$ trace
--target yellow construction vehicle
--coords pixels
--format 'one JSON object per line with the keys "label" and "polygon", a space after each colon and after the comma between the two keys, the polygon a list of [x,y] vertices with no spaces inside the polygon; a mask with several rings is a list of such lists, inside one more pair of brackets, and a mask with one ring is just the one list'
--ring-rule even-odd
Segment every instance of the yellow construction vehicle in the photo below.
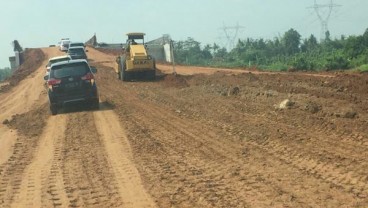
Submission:
{"label": "yellow construction vehicle", "polygon": [[147,53],[146,46],[144,42],[144,37],[145,33],[128,33],[127,36],[128,36],[127,40],[123,54],[116,58],[115,71],[117,74],[118,78],[124,81],[145,79],[154,80],[156,75],[156,69],[155,62],[154,58]]}

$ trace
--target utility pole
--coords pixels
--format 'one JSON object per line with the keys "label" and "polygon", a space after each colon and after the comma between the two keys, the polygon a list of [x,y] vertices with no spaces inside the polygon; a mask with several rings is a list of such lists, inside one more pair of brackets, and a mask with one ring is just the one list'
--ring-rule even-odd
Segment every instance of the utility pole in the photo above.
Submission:
{"label": "utility pole", "polygon": [[239,23],[238,23],[234,26],[225,26],[225,23],[224,25],[221,29],[222,29],[225,35],[226,39],[226,48],[229,50],[233,49],[235,46],[235,42],[238,36],[240,29],[244,29],[245,27],[239,25]]}
{"label": "utility pole", "polygon": [[173,74],[174,75],[176,76],[177,75],[175,67],[174,51],[174,45],[173,40],[170,40],[170,52],[172,64]]}
{"label": "utility pole", "polygon": [[335,4],[334,5],[333,0],[330,0],[330,3],[328,4],[319,4],[318,5],[317,0],[314,0],[314,5],[307,8],[311,8],[314,9],[321,23],[321,32],[320,39],[321,41],[324,40],[325,35],[328,30],[328,22],[331,16],[331,14],[334,8],[336,7],[340,7],[342,5]]}

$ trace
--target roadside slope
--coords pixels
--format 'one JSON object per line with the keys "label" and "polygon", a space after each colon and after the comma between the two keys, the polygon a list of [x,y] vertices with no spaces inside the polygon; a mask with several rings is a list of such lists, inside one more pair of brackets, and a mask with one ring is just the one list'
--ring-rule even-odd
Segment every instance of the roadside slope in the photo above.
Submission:
{"label": "roadside slope", "polygon": [[[45,60],[42,63],[40,67],[38,68],[31,74],[25,79],[21,81],[17,85],[6,92],[0,93],[0,123],[2,123],[6,120],[11,120],[12,116],[17,114],[21,114],[27,112],[35,106],[33,105],[40,105],[46,102],[46,98],[44,88],[42,84],[43,76],[45,72],[45,66],[47,63],[47,57],[55,55],[59,53],[53,49],[45,48],[41,50],[46,54]],[[12,147],[16,141],[17,135],[16,131],[11,130],[6,126],[0,124],[0,149],[2,153],[0,156],[0,165],[6,161],[9,158],[12,151]]]}

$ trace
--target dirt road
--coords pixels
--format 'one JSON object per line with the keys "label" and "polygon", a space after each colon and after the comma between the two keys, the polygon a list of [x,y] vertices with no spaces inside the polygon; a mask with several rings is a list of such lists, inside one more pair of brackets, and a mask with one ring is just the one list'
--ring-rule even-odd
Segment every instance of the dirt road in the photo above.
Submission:
{"label": "dirt road", "polygon": [[[92,64],[98,67],[97,80],[101,97],[100,110],[91,111],[81,106],[64,110],[55,116],[50,116],[42,78],[47,57],[38,69],[10,90],[0,93],[0,207],[233,207],[368,207],[368,133],[366,129],[368,118],[368,74],[333,74],[312,76],[303,73],[267,74],[228,72],[218,69],[180,67],[178,76],[170,75],[168,66],[158,65],[162,72],[155,82],[122,82],[117,80],[112,68],[115,57],[89,48],[88,54]],[[56,48],[43,48],[43,52],[49,57],[60,54]],[[285,109],[279,106],[284,99],[290,99]]]}

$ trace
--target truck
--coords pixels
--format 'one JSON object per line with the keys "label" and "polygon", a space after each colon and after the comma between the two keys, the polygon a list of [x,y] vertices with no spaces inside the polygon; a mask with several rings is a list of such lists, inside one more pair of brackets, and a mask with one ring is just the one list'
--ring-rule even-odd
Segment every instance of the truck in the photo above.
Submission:
{"label": "truck", "polygon": [[116,63],[114,69],[116,73],[118,78],[123,81],[138,80],[144,79],[149,80],[154,80],[156,76],[156,67],[155,60],[152,56],[148,54],[147,50],[147,46],[145,45],[144,40],[145,33],[133,32],[135,33],[127,33],[127,38],[125,47],[121,55],[116,58]]}

